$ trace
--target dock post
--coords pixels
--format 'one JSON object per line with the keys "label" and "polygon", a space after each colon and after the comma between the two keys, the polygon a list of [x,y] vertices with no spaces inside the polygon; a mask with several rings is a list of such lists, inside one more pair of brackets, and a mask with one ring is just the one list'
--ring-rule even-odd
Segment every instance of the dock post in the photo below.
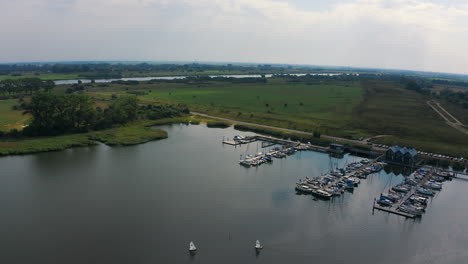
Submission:
{"label": "dock post", "polygon": [[372,209],[372,213],[374,214],[375,206],[376,198],[374,197]]}

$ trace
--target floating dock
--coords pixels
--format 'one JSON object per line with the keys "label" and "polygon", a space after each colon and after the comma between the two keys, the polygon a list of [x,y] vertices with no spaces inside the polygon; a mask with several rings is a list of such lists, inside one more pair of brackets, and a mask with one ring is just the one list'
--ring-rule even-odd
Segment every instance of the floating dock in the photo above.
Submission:
{"label": "floating dock", "polygon": [[[409,218],[414,218],[417,216],[416,215],[400,211],[399,209],[403,204],[407,202],[409,198],[417,192],[418,188],[420,188],[432,177],[437,174],[433,169],[427,168],[430,172],[421,179],[420,179],[418,184],[414,186],[402,197],[395,203],[391,206],[388,207],[382,206],[376,203],[376,200],[374,200],[373,209],[376,209],[390,213],[391,213]],[[427,197],[428,196],[421,194],[417,194],[419,195]],[[415,171],[413,174],[416,173]]]}
{"label": "floating dock", "polygon": [[298,145],[306,146],[310,150],[322,152],[336,152],[336,150],[333,150],[328,147],[320,146],[306,143],[302,143],[290,140],[283,139],[267,136],[262,136],[256,135],[258,136],[251,136],[238,140],[223,139],[222,143],[225,144],[235,146],[246,144],[258,141],[265,142],[265,144],[262,144],[262,148],[269,147],[278,144],[278,145],[295,146],[300,146]]}

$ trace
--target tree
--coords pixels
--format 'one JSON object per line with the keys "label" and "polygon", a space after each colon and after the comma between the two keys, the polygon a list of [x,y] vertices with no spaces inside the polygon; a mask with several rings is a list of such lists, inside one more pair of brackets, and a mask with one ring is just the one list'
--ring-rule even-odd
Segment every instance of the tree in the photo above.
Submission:
{"label": "tree", "polygon": [[55,82],[51,80],[44,81],[42,85],[45,92],[50,92],[54,87],[55,89]]}
{"label": "tree", "polygon": [[136,120],[138,116],[138,101],[136,96],[127,96],[123,97],[120,97],[114,100],[109,107],[105,112],[105,119],[113,124],[124,124]]}
{"label": "tree", "polygon": [[17,86],[15,81],[11,79],[6,79],[0,82],[2,83],[1,85],[2,93],[6,93],[10,94],[15,91],[16,86]]}
{"label": "tree", "polygon": [[32,115],[33,119],[31,125],[25,128],[25,133],[31,135],[55,135],[68,132],[77,132],[86,131],[94,126],[96,117],[96,112],[90,97],[82,95],[58,95],[47,93],[38,93],[32,97],[31,102],[25,106],[26,110]]}
{"label": "tree", "polygon": [[19,86],[23,88],[21,89],[25,92],[29,92],[31,95],[34,91],[35,92],[39,91],[42,86],[42,81],[38,78],[26,78],[22,79],[19,79]]}

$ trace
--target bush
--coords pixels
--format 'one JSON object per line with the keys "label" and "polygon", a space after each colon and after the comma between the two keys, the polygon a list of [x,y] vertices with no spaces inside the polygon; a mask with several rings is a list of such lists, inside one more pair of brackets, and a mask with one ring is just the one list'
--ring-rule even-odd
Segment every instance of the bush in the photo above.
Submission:
{"label": "bush", "polygon": [[230,127],[230,124],[225,122],[219,121],[210,121],[208,122],[207,123],[207,127],[212,128],[225,128]]}

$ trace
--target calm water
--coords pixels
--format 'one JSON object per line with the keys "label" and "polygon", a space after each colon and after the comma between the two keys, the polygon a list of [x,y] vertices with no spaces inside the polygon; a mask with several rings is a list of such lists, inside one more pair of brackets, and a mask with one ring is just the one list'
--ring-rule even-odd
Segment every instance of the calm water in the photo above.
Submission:
{"label": "calm water", "polygon": [[[257,152],[257,143],[235,148],[221,145],[222,136],[231,137],[239,132],[232,129],[209,129],[204,126],[175,125],[166,128],[170,135],[168,139],[131,147],[114,147],[100,146],[33,155],[0,158],[0,263],[45,263],[49,264],[62,263],[327,263],[465,263],[468,259],[468,211],[466,207],[468,182],[457,180],[445,183],[443,191],[435,197],[420,221],[409,220],[393,215],[371,210],[372,201],[385,187],[402,180],[402,176],[380,172],[363,181],[353,194],[348,193],[332,201],[316,201],[310,196],[295,194],[293,188],[298,179],[328,171],[329,158],[325,153],[303,152],[258,168],[245,169],[237,164],[240,154]],[[190,257],[187,250],[190,239],[194,241],[199,249],[195,257]],[[256,239],[260,239],[266,248],[257,256],[253,248]],[[347,156],[337,162],[353,161],[359,158]]]}
{"label": "calm water", "polygon": [[[97,83],[109,83],[113,81],[123,80],[124,81],[139,81],[162,80],[168,80],[183,79],[190,76],[162,76],[158,77],[136,77],[126,78],[104,79],[98,79],[94,81]],[[213,75],[208,77],[220,77],[241,78],[259,78],[263,76],[259,74],[245,74],[243,75]],[[76,84],[80,80],[84,83],[89,83],[92,81],[89,79],[73,79],[75,80],[58,80],[54,81],[56,85],[63,84]],[[310,73],[310,75],[317,75],[330,76],[341,75],[341,73]],[[264,77],[269,78],[273,76],[272,74],[265,74]],[[307,74],[289,74],[296,76],[304,76]]]}

